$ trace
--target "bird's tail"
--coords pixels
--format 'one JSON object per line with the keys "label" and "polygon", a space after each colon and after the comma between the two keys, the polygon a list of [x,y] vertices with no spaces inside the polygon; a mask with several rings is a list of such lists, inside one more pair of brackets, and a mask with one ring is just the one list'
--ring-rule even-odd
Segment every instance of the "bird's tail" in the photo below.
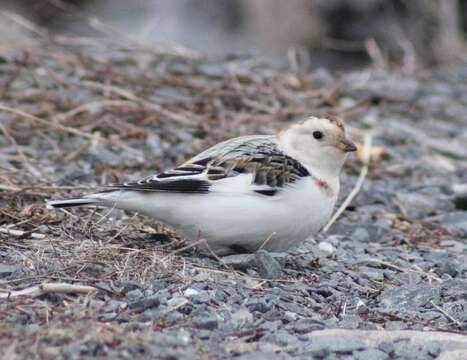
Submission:
{"label": "bird's tail", "polygon": [[56,209],[91,205],[105,207],[114,207],[118,209],[133,211],[152,214],[153,204],[150,200],[149,203],[149,210],[145,208],[145,203],[147,206],[148,202],[146,198],[149,194],[141,194],[138,192],[128,191],[124,191],[120,189],[110,189],[99,192],[85,195],[79,198],[60,200],[48,201],[46,205],[48,209]]}
{"label": "bird's tail", "polygon": [[60,200],[52,201],[48,201],[46,205],[48,209],[56,209],[72,207],[91,205],[95,205],[99,203],[100,201],[99,199],[87,198],[77,198],[73,199]]}
{"label": "bird's tail", "polygon": [[[126,192],[123,192],[119,189],[108,189],[96,193],[86,194],[79,198],[49,201],[45,204],[48,209],[56,209],[73,207],[94,205],[106,207],[110,207],[114,206],[118,208],[121,202],[122,196]],[[125,209],[124,203],[120,205],[123,205],[122,209]]]}

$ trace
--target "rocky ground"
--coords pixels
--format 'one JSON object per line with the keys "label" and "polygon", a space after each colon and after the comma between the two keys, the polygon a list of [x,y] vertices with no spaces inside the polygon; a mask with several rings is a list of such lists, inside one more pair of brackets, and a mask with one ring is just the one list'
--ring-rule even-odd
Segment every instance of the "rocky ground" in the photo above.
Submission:
{"label": "rocky ground", "polygon": [[[147,50],[136,45],[113,42],[95,44],[85,39],[49,38],[39,33],[26,43],[11,44],[0,60],[0,115],[0,344],[4,358],[75,358],[100,357],[124,358],[277,359],[466,359],[467,347],[467,64],[414,75],[389,73],[375,69],[336,75],[322,68],[307,74],[271,67],[257,59],[237,57],[220,60],[206,59],[192,54]],[[357,142],[370,132],[373,144],[369,172],[356,198],[332,227],[291,252],[232,255],[221,259],[204,257],[192,249],[184,250],[183,239],[151,219],[116,211],[85,209],[54,211],[44,209],[44,200],[77,194],[99,184],[132,179],[166,168],[221,140],[241,134],[268,133],[308,114],[340,116],[347,124]],[[45,283],[62,283],[91,286],[96,290],[82,295],[47,289],[22,297],[14,291]],[[342,200],[352,190],[363,166],[361,156],[349,159],[342,176]]]}

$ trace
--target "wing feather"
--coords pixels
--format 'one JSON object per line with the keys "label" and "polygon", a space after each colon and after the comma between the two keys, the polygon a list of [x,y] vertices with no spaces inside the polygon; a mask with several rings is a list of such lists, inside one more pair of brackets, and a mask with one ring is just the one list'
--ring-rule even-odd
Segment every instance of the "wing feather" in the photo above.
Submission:
{"label": "wing feather", "polygon": [[111,187],[136,191],[164,191],[194,193],[207,193],[215,182],[219,180],[246,174],[252,174],[251,191],[267,196],[273,196],[280,190],[299,179],[310,175],[307,169],[297,160],[285,154],[277,145],[272,136],[247,136],[229,140],[208,149],[180,166],[167,171],[147,177],[135,182],[114,185]]}

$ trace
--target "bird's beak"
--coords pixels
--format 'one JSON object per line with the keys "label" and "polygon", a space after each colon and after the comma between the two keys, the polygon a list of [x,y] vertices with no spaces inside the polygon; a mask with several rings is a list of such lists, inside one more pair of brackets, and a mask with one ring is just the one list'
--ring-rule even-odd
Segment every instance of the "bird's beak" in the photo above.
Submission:
{"label": "bird's beak", "polygon": [[357,148],[355,144],[351,141],[345,138],[343,138],[338,141],[337,147],[344,152],[353,152],[357,150]]}

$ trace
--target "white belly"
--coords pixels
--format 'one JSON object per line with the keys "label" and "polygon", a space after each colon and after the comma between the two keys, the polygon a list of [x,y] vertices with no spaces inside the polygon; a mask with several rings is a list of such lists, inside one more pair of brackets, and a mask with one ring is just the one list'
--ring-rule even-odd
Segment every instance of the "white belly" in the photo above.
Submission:
{"label": "white belly", "polygon": [[247,193],[211,192],[207,194],[145,193],[128,193],[124,192],[120,194],[121,201],[117,201],[117,207],[141,212],[154,217],[172,226],[178,230],[190,241],[196,241],[200,239],[206,239],[211,249],[220,254],[231,252],[230,246],[242,247],[253,252],[260,247],[272,251],[284,251],[303,242],[306,238],[320,230],[330,218],[336,200],[337,194],[330,196],[323,193],[310,177],[297,181],[292,187],[282,190],[278,194],[271,196],[260,195],[253,192]]}

